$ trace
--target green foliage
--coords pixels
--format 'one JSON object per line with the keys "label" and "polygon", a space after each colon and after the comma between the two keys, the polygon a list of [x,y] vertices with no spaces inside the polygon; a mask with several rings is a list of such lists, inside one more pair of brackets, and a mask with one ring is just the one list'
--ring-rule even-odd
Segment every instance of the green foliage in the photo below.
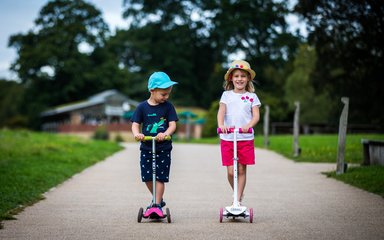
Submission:
{"label": "green foliage", "polygon": [[12,128],[23,127],[27,126],[27,121],[26,116],[24,116],[20,109],[21,107],[22,101],[24,94],[24,89],[22,85],[14,81],[10,81],[0,80],[0,127],[4,127],[4,126]]}
{"label": "green foliage", "polygon": [[105,126],[101,126],[97,128],[94,134],[93,139],[100,140],[109,140],[109,133],[106,128]]}
{"label": "green foliage", "polygon": [[121,142],[125,142],[124,141],[123,137],[119,134],[117,134],[115,138],[115,141],[119,143]]}
{"label": "green foliage", "polygon": [[[55,0],[47,3],[41,10],[35,22],[35,31],[30,31],[25,34],[20,33],[10,37],[9,46],[16,49],[18,56],[11,68],[17,72],[25,90],[21,111],[28,116],[31,126],[38,129],[40,119],[39,114],[50,106],[54,106],[83,99],[91,95],[107,89],[124,87],[127,71],[119,68],[117,59],[104,48],[109,29],[102,18],[101,12],[92,5],[82,0],[77,1]],[[84,46],[88,49],[84,51]]]}
{"label": "green foliage", "polygon": [[[384,120],[384,112],[381,107],[384,100],[382,92],[384,88],[384,36],[383,32],[384,18],[384,9],[382,1],[360,1],[354,0],[350,1],[322,0],[313,1],[299,0],[295,10],[303,16],[310,31],[308,37],[309,43],[315,47],[318,59],[316,67],[313,73],[314,86],[316,90],[329,89],[331,99],[338,100],[344,96],[350,97],[349,122],[360,123],[381,124]],[[339,111],[337,107],[333,113],[334,119],[338,118]]]}
{"label": "green foliage", "polygon": [[219,107],[219,101],[213,101],[206,116],[206,122],[204,126],[202,136],[205,137],[210,137],[217,136],[217,114]]}
{"label": "green foliage", "polygon": [[105,158],[115,152],[121,149],[116,143],[101,141],[90,141],[78,138],[48,134],[37,133],[28,131],[16,131],[0,130],[0,220],[13,218],[10,216],[22,206],[26,206],[42,198],[42,194],[70,177],[76,173],[80,172],[87,167]]}
{"label": "green foliage", "polygon": [[315,94],[315,90],[311,81],[311,75],[315,68],[316,62],[316,54],[315,49],[305,44],[299,46],[299,50],[294,62],[294,70],[289,76],[285,84],[285,97],[291,108],[293,110],[294,101],[300,101],[300,123],[327,123],[330,118],[330,113],[333,106],[328,93],[325,88]]}
{"label": "green foliage", "polygon": [[[175,104],[208,108],[212,102],[218,99],[222,91],[223,77],[232,53],[245,52],[245,57],[257,71],[257,80],[262,85],[262,89],[269,91],[282,88],[275,85],[282,81],[287,75],[282,74],[283,70],[291,58],[299,40],[287,31],[287,26],[283,15],[289,12],[284,2],[266,1],[197,1],[152,1],[124,0],[124,16],[132,21],[132,26],[129,30],[118,33],[113,41],[121,49],[117,52],[125,65],[136,75],[132,89],[137,90],[140,85],[149,75],[154,70],[163,70],[169,73],[171,77],[180,82],[173,95]],[[263,70],[266,66],[273,70],[269,71],[269,76],[265,75]],[[143,86],[142,91],[147,91]]]}

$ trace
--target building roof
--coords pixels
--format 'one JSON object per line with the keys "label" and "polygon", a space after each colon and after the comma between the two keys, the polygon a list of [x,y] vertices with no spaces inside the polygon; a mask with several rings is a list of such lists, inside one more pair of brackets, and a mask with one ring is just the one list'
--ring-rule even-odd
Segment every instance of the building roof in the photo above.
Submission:
{"label": "building roof", "polygon": [[123,96],[130,105],[137,106],[138,102],[135,101],[130,99],[116,90],[114,89],[110,89],[112,90],[107,90],[94,95],[83,101],[76,102],[58,106],[43,112],[39,115],[42,117],[45,117],[72,111],[101,104],[105,103],[108,97],[115,95],[119,95]]}

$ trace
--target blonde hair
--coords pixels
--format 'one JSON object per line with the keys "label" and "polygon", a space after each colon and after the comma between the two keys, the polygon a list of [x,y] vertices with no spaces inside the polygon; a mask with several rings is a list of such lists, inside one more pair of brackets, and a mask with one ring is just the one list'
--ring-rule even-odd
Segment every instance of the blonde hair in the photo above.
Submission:
{"label": "blonde hair", "polygon": [[[249,72],[241,69],[237,69],[239,70],[247,73],[248,79],[248,81],[245,89],[246,89],[247,93],[248,92],[254,93],[255,92],[255,88],[253,83],[251,79],[251,76]],[[223,86],[226,91],[235,89],[234,88],[234,85],[232,81],[232,71],[229,75],[228,80],[225,80]]]}

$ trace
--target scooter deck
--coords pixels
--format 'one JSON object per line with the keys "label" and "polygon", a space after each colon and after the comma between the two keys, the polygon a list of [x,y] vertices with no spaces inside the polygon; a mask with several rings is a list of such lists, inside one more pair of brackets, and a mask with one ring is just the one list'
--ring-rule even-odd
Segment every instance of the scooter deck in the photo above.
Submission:
{"label": "scooter deck", "polygon": [[169,208],[164,209],[166,210],[166,214],[163,213],[162,210],[157,207],[153,207],[148,209],[144,212],[144,209],[142,208],[139,209],[138,218],[138,222],[141,222],[142,218],[156,220],[158,220],[166,218],[168,223],[171,223],[171,216]]}
{"label": "scooter deck", "polygon": [[[229,206],[231,207],[226,207],[225,210],[222,208],[220,210],[220,222],[222,222],[224,217],[225,218],[227,219],[230,218],[235,219],[239,217],[244,218],[249,218],[250,223],[254,222],[253,221],[253,208],[249,208],[248,211],[246,207],[242,207],[237,209],[233,209],[233,206]],[[231,209],[233,211],[228,211],[227,208]]]}
{"label": "scooter deck", "polygon": [[152,207],[152,208],[147,209],[143,215],[144,218],[157,219],[162,219],[168,216],[166,215],[168,214],[164,214],[160,209],[156,207]]}

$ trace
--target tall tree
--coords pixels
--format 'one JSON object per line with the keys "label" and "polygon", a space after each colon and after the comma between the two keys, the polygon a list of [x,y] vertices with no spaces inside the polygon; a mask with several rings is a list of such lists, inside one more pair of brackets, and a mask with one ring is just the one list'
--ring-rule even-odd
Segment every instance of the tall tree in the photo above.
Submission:
{"label": "tall tree", "polygon": [[[262,88],[266,91],[272,91],[276,89],[275,84],[281,85],[284,79],[275,77],[278,82],[270,81],[264,71],[273,68],[268,74],[288,70],[284,66],[290,59],[297,44],[298,39],[288,32],[284,17],[288,11],[285,4],[272,1],[231,1],[227,0],[213,1],[175,1],[163,0],[157,1],[125,0],[125,16],[131,24],[126,37],[128,49],[135,42],[135,46],[144,44],[149,41],[146,47],[142,49],[135,48],[135,56],[147,56],[141,59],[143,64],[167,70],[182,82],[178,87],[181,94],[175,93],[175,98],[181,102],[205,107],[209,107],[210,103],[218,98],[222,90],[223,76],[232,55],[239,53],[243,53],[257,71],[257,80]],[[140,64],[139,73],[143,73],[149,69]],[[152,59],[159,59],[159,57],[164,60],[156,63]]]}
{"label": "tall tree", "polygon": [[122,59],[124,63],[134,74],[137,82],[134,86],[142,86],[141,91],[145,91],[145,84],[150,74],[154,71],[165,71],[174,79],[180,83],[174,88],[178,89],[172,94],[175,103],[182,105],[195,105],[208,107],[212,99],[212,89],[209,85],[209,81],[211,74],[214,70],[215,63],[214,56],[214,50],[206,40],[198,36],[199,23],[192,21],[190,14],[193,7],[191,1],[169,1],[165,0],[157,1],[146,1],[128,0],[123,2],[125,3],[125,9],[124,16],[132,23],[129,31],[119,33],[124,36],[124,42],[125,50],[121,51],[124,55]]}
{"label": "tall tree", "polygon": [[14,81],[8,81],[4,79],[0,79],[0,128],[5,126],[10,127],[25,127],[27,124],[27,120],[23,113],[20,110],[20,108],[24,94],[24,87],[20,84]]}
{"label": "tall tree", "polygon": [[[326,87],[332,90],[331,97],[338,102],[342,96],[350,97],[350,110],[349,117],[351,123],[359,123],[382,124],[384,117],[381,104],[384,100],[382,92],[384,88],[383,74],[384,62],[384,0],[369,0],[365,1],[353,0],[317,0],[313,1],[299,0],[296,9],[306,20],[308,26],[310,43],[314,45],[317,51],[318,61],[315,73],[316,78],[315,85],[317,89]],[[335,119],[341,109],[336,109]]]}
{"label": "tall tree", "polygon": [[82,0],[73,1],[69,0],[54,0],[47,3],[41,10],[38,17],[35,21],[35,27],[26,34],[18,34],[10,37],[9,46],[16,48],[18,55],[17,59],[12,65],[12,69],[17,72],[19,77],[26,88],[25,101],[25,111],[30,115],[33,122],[38,120],[38,114],[47,107],[85,98],[91,94],[112,86],[121,84],[122,79],[116,79],[122,75],[114,74],[121,72],[117,66],[117,61],[110,60],[112,56],[103,50],[104,44],[109,31],[107,25],[102,18],[101,12],[92,5]]}
{"label": "tall tree", "polygon": [[321,91],[315,92],[312,81],[312,73],[315,68],[317,59],[315,49],[303,43],[300,47],[294,62],[294,70],[289,76],[285,84],[285,98],[293,110],[295,101],[300,101],[301,114],[300,118],[300,122],[304,124],[317,123],[327,123],[330,119],[330,111],[332,108],[332,101],[330,101],[328,93],[324,87]]}

